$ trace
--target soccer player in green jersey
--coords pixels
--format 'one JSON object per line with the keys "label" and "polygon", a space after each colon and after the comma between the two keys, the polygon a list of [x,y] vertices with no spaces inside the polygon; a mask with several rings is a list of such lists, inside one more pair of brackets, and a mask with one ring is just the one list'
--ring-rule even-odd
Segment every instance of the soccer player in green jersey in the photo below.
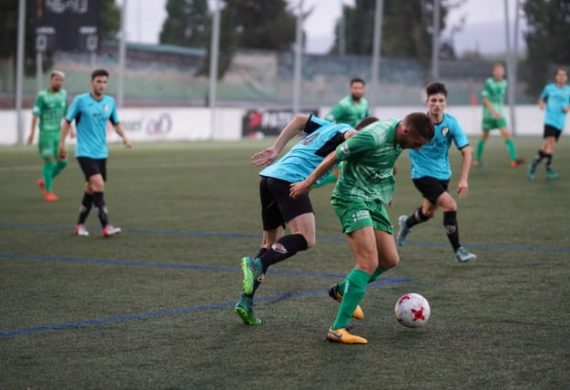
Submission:
{"label": "soccer player in green jersey", "polygon": [[491,129],[500,129],[501,135],[505,141],[505,145],[507,149],[511,162],[510,163],[512,167],[516,167],[524,163],[524,159],[518,157],[517,150],[507,125],[504,110],[504,102],[507,86],[507,82],[504,78],[505,72],[504,66],[500,63],[496,63],[493,67],[492,72],[492,76],[485,81],[484,88],[482,92],[483,110],[482,135],[477,147],[476,157],[473,166],[483,166],[483,155],[486,141],[489,137]]}
{"label": "soccer player in green jersey", "polygon": [[341,174],[331,197],[331,203],[341,223],[343,233],[347,234],[347,240],[357,264],[344,280],[339,283],[338,289],[342,297],[336,318],[327,334],[327,341],[349,344],[367,344],[366,338],[351,334],[348,329],[349,322],[365,293],[368,284],[378,279],[382,273],[398,264],[399,258],[390,220],[386,208],[391,200],[395,188],[394,169],[395,162],[402,150],[408,148],[417,149],[432,139],[434,135],[434,127],[430,118],[425,113],[411,113],[402,120],[383,120],[372,123],[357,134],[340,145],[304,180],[291,186],[291,196],[294,198],[307,192],[318,179],[339,161],[345,161]]}
{"label": "soccer player in green jersey", "polygon": [[367,101],[364,97],[365,84],[364,80],[357,78],[353,78],[350,82],[351,95],[347,96],[334,106],[329,114],[324,118],[330,122],[348,124],[354,128],[357,124],[365,118],[370,116],[369,111],[369,106]]}
{"label": "soccer player in green jersey", "polygon": [[34,142],[36,125],[39,119],[39,152],[40,156],[44,161],[42,176],[38,181],[38,185],[42,190],[44,195],[44,199],[49,202],[54,202],[59,199],[53,192],[53,179],[62,172],[68,163],[66,159],[62,159],[58,158],[61,125],[67,109],[67,93],[62,87],[65,75],[62,71],[53,70],[50,76],[50,87],[39,92],[36,98],[32,113],[33,114],[30,132],[27,141],[28,145]]}

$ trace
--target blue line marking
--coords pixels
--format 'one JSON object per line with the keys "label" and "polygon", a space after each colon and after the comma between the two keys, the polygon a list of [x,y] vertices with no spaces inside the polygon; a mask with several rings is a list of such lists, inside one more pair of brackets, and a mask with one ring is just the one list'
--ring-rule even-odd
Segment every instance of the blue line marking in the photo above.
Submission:
{"label": "blue line marking", "polygon": [[[161,229],[139,228],[134,227],[130,228],[124,228],[123,231],[130,234],[139,234],[161,236],[184,237],[211,237],[234,238],[260,238],[259,234],[231,232],[215,232],[169,229]],[[482,243],[470,243],[465,245],[470,248],[475,248],[491,250],[514,251],[518,251],[538,253],[555,253],[570,254],[570,247],[548,247],[533,245],[520,245],[504,244]],[[71,225],[46,224],[22,224],[0,223],[0,229],[44,230],[67,230],[71,233],[73,228]],[[407,241],[405,246],[431,248],[448,247],[449,243],[439,242],[413,241]],[[318,236],[316,242],[340,243],[344,243],[346,239],[342,236]]]}
{"label": "blue line marking", "polygon": [[[218,303],[183,307],[123,315],[119,315],[100,318],[58,323],[45,324],[34,327],[0,331],[0,339],[10,338],[16,336],[43,333],[50,331],[98,326],[112,323],[147,319],[184,314],[189,314],[202,311],[233,307],[236,301],[227,301]],[[268,303],[291,299],[299,299],[318,296],[327,294],[328,288],[320,288],[315,290],[303,291],[292,291],[277,295],[261,297],[255,300],[259,303]],[[389,278],[370,283],[370,287],[382,286],[410,282],[412,279],[404,278]]]}
{"label": "blue line marking", "polygon": [[[146,262],[146,261],[127,260],[96,258],[77,258],[62,256],[47,256],[31,255],[12,253],[0,253],[0,260],[19,261],[56,262],[96,265],[113,266],[149,267],[167,269],[183,269],[205,271],[210,271],[236,273],[242,273],[241,267],[236,267],[213,265],[206,265],[183,263],[165,263],[153,261]],[[343,278],[347,275],[343,273],[325,272],[320,272],[272,268],[271,274],[290,276],[301,276],[323,278]]]}

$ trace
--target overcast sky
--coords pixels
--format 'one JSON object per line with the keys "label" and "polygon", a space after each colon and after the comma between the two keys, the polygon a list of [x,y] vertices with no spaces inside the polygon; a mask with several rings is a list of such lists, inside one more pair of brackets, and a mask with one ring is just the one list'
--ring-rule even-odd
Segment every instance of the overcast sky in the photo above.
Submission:
{"label": "overcast sky", "polygon": [[[448,26],[455,25],[465,16],[465,23],[461,32],[455,34],[454,39],[456,50],[460,53],[467,50],[477,49],[483,53],[490,54],[504,52],[505,48],[504,2],[500,0],[467,0],[463,6],[450,12],[448,19]],[[313,10],[310,16],[305,22],[304,28],[307,34],[307,53],[325,53],[333,43],[335,22],[341,12],[341,4],[354,4],[354,0],[304,0],[304,10]],[[128,0],[127,23],[127,33],[129,41],[152,43],[157,43],[159,33],[166,15],[165,6],[166,0]],[[514,14],[515,0],[508,0],[510,4],[510,17],[512,22]],[[286,0],[293,6],[298,7],[299,0]],[[519,48],[524,49],[524,41],[519,36]],[[449,36],[448,28],[443,36]],[[524,28],[524,21],[520,28]]]}

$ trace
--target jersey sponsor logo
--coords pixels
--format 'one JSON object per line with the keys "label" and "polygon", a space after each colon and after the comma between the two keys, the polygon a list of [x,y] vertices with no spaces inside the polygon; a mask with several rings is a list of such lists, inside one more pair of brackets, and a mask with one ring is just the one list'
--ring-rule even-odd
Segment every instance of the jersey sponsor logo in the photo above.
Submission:
{"label": "jersey sponsor logo", "polygon": [[352,214],[352,216],[353,222],[357,222],[368,219],[370,218],[370,214],[368,210],[361,210]]}
{"label": "jersey sponsor logo", "polygon": [[444,127],[442,130],[442,132],[443,136],[447,136],[448,132],[449,134],[449,129],[448,127]]}
{"label": "jersey sponsor logo", "polygon": [[108,112],[110,108],[109,105],[105,104],[103,106],[103,112]]}
{"label": "jersey sponsor logo", "polygon": [[303,138],[302,143],[303,145],[307,145],[311,143],[317,138],[319,134],[317,134],[313,133],[313,134],[306,136],[308,137]]}

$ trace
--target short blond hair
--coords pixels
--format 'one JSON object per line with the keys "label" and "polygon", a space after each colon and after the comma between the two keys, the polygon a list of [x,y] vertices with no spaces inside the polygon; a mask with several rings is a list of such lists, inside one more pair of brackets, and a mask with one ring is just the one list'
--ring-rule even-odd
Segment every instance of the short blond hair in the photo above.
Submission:
{"label": "short blond hair", "polygon": [[63,71],[57,70],[53,70],[50,75],[50,79],[51,79],[56,76],[58,76],[62,78],[63,80],[65,77],[65,73]]}

